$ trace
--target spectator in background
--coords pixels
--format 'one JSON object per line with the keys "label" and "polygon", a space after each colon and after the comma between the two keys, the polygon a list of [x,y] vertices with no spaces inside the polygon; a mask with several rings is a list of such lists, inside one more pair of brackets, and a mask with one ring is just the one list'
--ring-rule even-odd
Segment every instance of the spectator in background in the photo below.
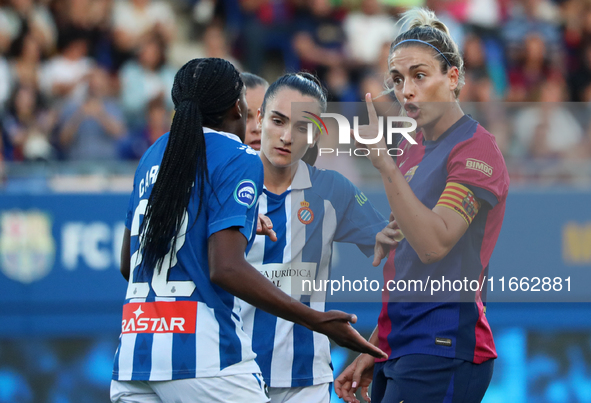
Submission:
{"label": "spectator in background", "polygon": [[157,98],[163,99],[169,110],[173,109],[172,100],[170,96],[176,70],[166,63],[165,47],[159,36],[153,35],[144,38],[138,50],[137,58],[129,61],[124,65],[119,74],[121,87],[121,100],[127,120],[131,127],[135,128],[141,125],[143,119],[146,114],[146,107],[149,102]]}
{"label": "spectator in background", "polygon": [[464,37],[464,57],[466,73],[468,74],[473,73],[479,75],[486,74],[486,56],[483,42],[477,35],[469,34]]}
{"label": "spectator in background", "polygon": [[222,26],[216,22],[206,28],[203,38],[203,42],[205,49],[205,57],[221,58],[227,60],[234,65],[237,70],[241,70],[241,65],[230,53],[227,42],[225,33]]}
{"label": "spectator in background", "polygon": [[97,60],[101,64],[107,66],[110,64],[110,28],[113,0],[64,0],[55,3],[55,16],[59,34],[58,39],[58,47],[62,48],[64,44],[68,43],[74,38],[83,38],[87,41],[89,48],[89,55]]}
{"label": "spectator in background", "polygon": [[357,92],[357,88],[352,83],[348,70],[341,66],[336,66],[329,70],[325,79],[328,91],[328,102],[356,102],[361,99]]}
{"label": "spectator in background", "polygon": [[281,52],[286,71],[298,71],[299,62],[292,46],[294,7],[295,0],[239,0],[244,17],[244,24],[237,48],[243,48],[245,52],[241,55],[248,71],[261,75],[268,51],[277,50]]}
{"label": "spectator in background", "polygon": [[151,35],[155,34],[160,36],[165,44],[169,45],[175,35],[176,25],[174,13],[169,3],[163,1],[141,0],[130,0],[128,1],[117,1],[113,8],[113,23],[114,61],[116,69],[120,66],[128,59],[133,56],[134,51],[138,49],[147,35]]}
{"label": "spectator in background", "polygon": [[88,78],[88,92],[82,101],[72,100],[64,106],[60,118],[59,144],[67,159],[74,160],[115,160],[118,156],[118,142],[126,133],[122,111],[115,100],[110,95],[111,87],[110,78],[105,70],[97,67],[92,70]]}
{"label": "spectator in background", "polygon": [[48,160],[53,158],[55,154],[49,140],[49,136],[55,124],[55,115],[43,108],[41,97],[34,86],[23,85],[16,88],[11,98],[6,115],[2,121],[2,128],[6,135],[5,151],[11,160],[19,161],[28,160]]}
{"label": "spectator in background", "polygon": [[461,21],[470,25],[482,33],[496,35],[495,31],[500,26],[504,16],[507,12],[508,0],[467,0],[465,7],[465,16],[461,20]]}
{"label": "spectator in background", "polygon": [[161,96],[152,100],[147,104],[145,120],[145,125],[139,129],[132,132],[120,145],[120,156],[125,159],[130,159],[139,160],[148,148],[162,135],[169,131],[172,120],[172,115]]}
{"label": "spectator in background", "polygon": [[87,56],[88,52],[88,44],[85,38],[72,38],[70,42],[65,44],[60,54],[47,61],[42,67],[40,79],[40,87],[42,91],[50,100],[54,100],[60,102],[64,101],[69,97],[81,97],[84,91],[84,86],[86,77],[93,67],[93,61]]}
{"label": "spectator in background", "polygon": [[460,101],[465,102],[489,102],[494,100],[494,95],[493,86],[487,70],[485,52],[483,41],[476,35],[470,34],[465,36],[464,48],[465,76],[465,84],[460,95]]}
{"label": "spectator in background", "polygon": [[544,82],[554,77],[560,77],[561,73],[552,66],[545,42],[539,34],[531,33],[526,36],[524,46],[524,51],[519,60],[519,64],[510,69],[509,74],[509,81],[510,87],[507,96],[507,101],[513,102],[536,101],[540,101],[540,95],[538,90]]}
{"label": "spectator in background", "polygon": [[15,56],[21,53],[21,49],[24,38],[29,35],[33,35],[40,45],[44,53],[49,53],[55,46],[57,34],[56,28],[52,17],[48,9],[42,4],[36,4],[37,2],[33,0],[9,0],[7,6],[0,8],[0,52],[6,52],[8,56]]}
{"label": "spectator in background", "polygon": [[342,9],[334,9],[331,5],[330,0],[310,0],[309,13],[301,15],[298,19],[296,25],[296,32],[293,37],[292,43],[296,53],[300,59],[301,63],[300,70],[316,71],[321,80],[325,81],[327,69],[342,65],[346,60],[344,52],[346,37],[342,24],[345,14]]}
{"label": "spectator in background", "polygon": [[5,154],[4,149],[4,142],[2,134],[2,132],[0,129],[0,185],[4,184],[6,180],[6,172],[4,160],[5,159],[4,154]]}
{"label": "spectator in background", "polygon": [[591,42],[587,43],[581,51],[581,59],[579,68],[571,73],[569,77],[570,98],[574,101],[589,102],[584,99],[588,99],[585,93],[588,87],[591,83]]}
{"label": "spectator in background", "polygon": [[557,26],[559,21],[557,11],[553,4],[548,0],[521,0],[513,2],[513,7],[511,11],[511,16],[503,28],[502,33],[507,46],[508,56],[509,60],[512,64],[519,61],[519,56],[523,50],[521,44],[527,41],[527,37],[534,35],[540,38],[549,52],[554,58],[553,62],[559,62],[561,58],[561,36]]}
{"label": "spectator in background", "polygon": [[0,117],[4,111],[5,105],[10,95],[10,91],[12,86],[11,81],[11,76],[10,67],[8,62],[0,53]]}
{"label": "spectator in background", "polygon": [[477,70],[473,72],[466,70],[465,83],[462,89],[462,92],[459,98],[461,102],[491,102],[495,100],[493,93],[492,83],[486,72],[487,71]]}
{"label": "spectator in background", "polygon": [[563,80],[554,78],[541,85],[541,104],[527,108],[518,112],[514,121],[514,132],[522,155],[538,159],[559,158],[569,158],[577,153],[577,147],[583,139],[583,129],[571,112],[560,104],[566,100],[567,90]]}
{"label": "spectator in background", "polygon": [[[397,30],[394,18],[384,13],[382,4],[377,0],[366,0],[361,3],[360,10],[348,14],[344,21],[343,26],[347,39],[347,43],[346,48],[352,63],[360,67],[373,67],[380,57],[382,46],[386,42],[389,46],[396,36]],[[383,66],[377,71],[381,71],[384,67]]]}
{"label": "spectator in background", "polygon": [[[560,3],[561,11],[561,21],[563,24],[563,39],[567,56],[566,64],[569,71],[577,70],[580,66],[579,61],[579,50],[584,47],[585,37],[584,33],[585,29],[586,14],[591,15],[591,13],[587,11],[588,7],[585,2],[578,0],[565,0]],[[589,21],[591,24],[591,17]]]}
{"label": "spectator in background", "polygon": [[40,67],[41,49],[36,39],[31,35],[24,38],[20,54],[15,58],[13,60],[11,64],[11,75],[15,85],[21,84],[38,88],[39,84]]}

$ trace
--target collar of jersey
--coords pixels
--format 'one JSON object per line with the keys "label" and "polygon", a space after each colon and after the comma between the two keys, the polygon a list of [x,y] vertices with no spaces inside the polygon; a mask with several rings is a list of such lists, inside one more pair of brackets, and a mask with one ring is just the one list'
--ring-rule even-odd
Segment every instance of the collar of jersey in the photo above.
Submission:
{"label": "collar of jersey", "polygon": [[455,131],[462,125],[468,121],[472,120],[470,115],[464,115],[444,132],[438,139],[433,141],[427,140],[423,137],[423,145],[427,147],[431,147],[435,146],[439,144],[453,132]]}
{"label": "collar of jersey", "polygon": [[309,188],[312,186],[311,183],[310,176],[307,164],[301,160],[298,163],[297,171],[293,179],[291,184],[290,189],[295,190],[299,190]]}
{"label": "collar of jersey", "polygon": [[[306,189],[312,187],[310,178],[310,174],[308,169],[307,164],[300,160],[298,163],[296,174],[295,174],[291,184],[286,190],[283,194],[287,194],[293,190],[301,190]],[[274,195],[272,192],[268,191],[264,185],[263,190],[268,194]]]}
{"label": "collar of jersey", "polygon": [[226,132],[221,131],[217,131],[207,127],[203,127],[203,132],[206,133],[216,133],[236,141],[240,143],[242,143],[242,142],[238,136],[234,134]]}

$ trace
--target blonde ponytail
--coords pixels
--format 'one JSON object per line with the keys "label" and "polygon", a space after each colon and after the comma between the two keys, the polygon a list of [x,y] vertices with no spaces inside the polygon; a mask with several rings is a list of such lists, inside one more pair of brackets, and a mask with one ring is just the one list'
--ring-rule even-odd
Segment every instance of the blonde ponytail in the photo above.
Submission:
{"label": "blonde ponytail", "polygon": [[438,19],[434,12],[426,8],[414,8],[408,10],[402,14],[400,20],[401,26],[408,26],[408,29],[418,28],[427,26],[442,31],[446,36],[451,36],[449,30],[445,24]]}

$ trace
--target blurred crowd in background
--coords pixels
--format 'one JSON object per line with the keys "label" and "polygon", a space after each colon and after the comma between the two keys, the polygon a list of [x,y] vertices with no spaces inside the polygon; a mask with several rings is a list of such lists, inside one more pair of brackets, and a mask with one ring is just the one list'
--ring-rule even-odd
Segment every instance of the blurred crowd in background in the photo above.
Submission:
{"label": "blurred crowd in background", "polygon": [[[539,172],[549,165],[554,173],[557,163],[576,166],[558,171],[565,181],[591,156],[591,0],[167,0],[0,0],[0,159],[7,161],[90,161],[137,160],[150,145],[169,128],[173,110],[170,92],[176,69],[193,57],[220,57],[228,59],[242,71],[259,74],[271,82],[285,71],[305,70],[316,73],[329,91],[329,102],[359,102],[367,91],[378,97],[384,90],[390,44],[398,33],[397,16],[410,6],[429,6],[449,28],[464,55],[467,80],[460,97],[461,102],[487,102],[481,111],[471,111],[495,136],[516,178],[529,175],[523,161],[534,161],[533,171]],[[508,106],[504,102],[544,103]],[[379,100],[393,102],[388,94]]]}

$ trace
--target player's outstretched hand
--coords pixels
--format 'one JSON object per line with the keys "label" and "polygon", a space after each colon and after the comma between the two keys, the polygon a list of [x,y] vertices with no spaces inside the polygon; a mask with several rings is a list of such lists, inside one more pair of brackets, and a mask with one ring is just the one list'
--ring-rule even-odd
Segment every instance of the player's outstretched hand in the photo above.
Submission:
{"label": "player's outstretched hand", "polygon": [[387,358],[387,355],[377,347],[367,341],[351,326],[351,323],[356,323],[357,319],[356,315],[336,310],[319,313],[319,319],[312,328],[314,331],[325,334],[339,345],[354,351],[369,354],[374,357],[381,358]]}
{"label": "player's outstretched hand", "polygon": [[361,395],[364,400],[369,403],[371,400],[368,394],[368,388],[372,381],[374,364],[374,358],[366,354],[361,354],[338,376],[334,383],[335,387],[335,391],[338,396],[346,402],[351,403],[360,403],[360,402],[355,395],[357,389],[361,386]]}
{"label": "player's outstretched hand", "polygon": [[259,214],[258,217],[257,228],[256,235],[267,235],[273,242],[277,242],[277,237],[275,231],[271,228],[273,228],[273,224],[270,218],[263,214]]}
{"label": "player's outstretched hand", "polygon": [[383,258],[387,257],[391,249],[396,248],[400,242],[404,237],[396,221],[391,215],[391,220],[385,228],[376,235],[376,241],[374,249],[374,260],[372,264],[375,267],[379,265]]}

